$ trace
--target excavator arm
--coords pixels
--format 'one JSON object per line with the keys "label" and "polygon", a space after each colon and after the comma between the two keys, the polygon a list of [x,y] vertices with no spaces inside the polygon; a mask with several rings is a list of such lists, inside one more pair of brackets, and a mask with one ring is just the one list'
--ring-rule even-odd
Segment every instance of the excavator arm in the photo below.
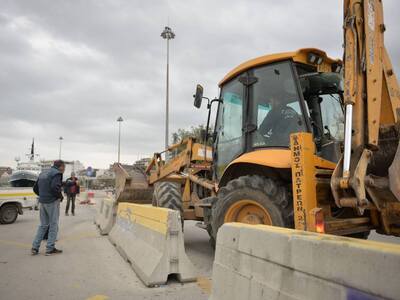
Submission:
{"label": "excavator arm", "polygon": [[366,208],[378,212],[378,222],[385,225],[384,234],[398,234],[400,221],[400,160],[399,139],[400,104],[400,92],[397,79],[394,73],[384,42],[385,25],[383,19],[383,8],[381,0],[344,0],[344,92],[345,116],[345,137],[343,158],[338,163],[331,180],[331,186],[336,205],[340,207],[353,207],[361,216]]}

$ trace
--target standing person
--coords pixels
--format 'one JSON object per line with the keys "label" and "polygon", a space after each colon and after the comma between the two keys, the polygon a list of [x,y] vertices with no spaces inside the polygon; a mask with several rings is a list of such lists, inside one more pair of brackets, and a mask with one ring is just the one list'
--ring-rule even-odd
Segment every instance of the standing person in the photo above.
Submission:
{"label": "standing person", "polygon": [[299,116],[295,109],[289,106],[287,101],[280,96],[276,95],[271,95],[268,100],[265,101],[265,104],[269,104],[270,109],[268,113],[258,128],[258,132],[264,137],[265,141],[263,141],[269,145],[276,146],[286,146],[290,143],[289,139],[290,133],[302,131],[302,129],[299,123]]}
{"label": "standing person", "polygon": [[36,236],[33,242],[31,252],[32,255],[37,255],[39,252],[40,244],[44,237],[47,230],[49,231],[48,235],[46,251],[46,255],[50,255],[62,253],[62,250],[57,249],[55,246],[58,230],[60,203],[63,199],[62,192],[62,177],[65,170],[65,163],[61,160],[56,160],[51,168],[40,173],[39,177],[34,186],[34,192],[39,196],[40,208],[40,224],[37,231]]}
{"label": "standing person", "polygon": [[71,203],[71,212],[74,217],[75,215],[75,201],[76,195],[80,193],[80,186],[77,177],[76,177],[74,172],[71,172],[71,177],[66,180],[64,192],[66,193],[67,197],[67,202],[65,212],[66,216],[70,215],[68,213],[70,205]]}

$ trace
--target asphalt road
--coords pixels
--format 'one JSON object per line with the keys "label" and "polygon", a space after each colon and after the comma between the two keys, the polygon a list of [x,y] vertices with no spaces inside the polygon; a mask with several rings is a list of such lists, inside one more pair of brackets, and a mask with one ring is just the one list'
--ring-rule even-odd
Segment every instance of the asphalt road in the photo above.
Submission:
{"label": "asphalt road", "polygon": [[[205,231],[196,227],[194,222],[185,221],[185,242],[186,252],[198,271],[198,282],[183,284],[171,281],[167,285],[154,288],[147,288],[134,273],[130,266],[119,254],[106,237],[99,234],[93,223],[96,207],[77,204],[76,216],[65,216],[61,213],[59,239],[57,244],[64,252],[59,255],[48,257],[44,255],[46,245],[42,244],[41,253],[37,256],[30,256],[31,242],[36,232],[38,221],[38,211],[25,211],[24,215],[20,216],[14,224],[8,225],[0,225],[0,299],[8,300],[13,299],[23,300],[28,299],[88,299],[93,300],[116,299],[182,299],[199,300],[208,299],[211,286],[212,261],[214,253],[208,242],[208,236]],[[373,232],[369,238],[385,242],[400,243],[400,238],[380,236]],[[62,211],[65,206],[65,201],[62,205]]]}
{"label": "asphalt road", "polygon": [[[40,256],[30,256],[31,242],[36,232],[38,221],[38,211],[25,211],[24,215],[20,216],[14,224],[8,225],[0,225],[0,298],[5,300],[14,299],[22,300],[27,299],[89,299],[93,300],[114,299],[186,299],[197,300],[208,299],[210,288],[210,281],[213,257],[213,251],[208,242],[208,236],[205,231],[196,227],[193,222],[185,222],[185,243],[188,256],[198,270],[198,281],[193,283],[187,283],[183,285],[178,282],[170,282],[166,285],[155,288],[146,288],[135,274],[128,263],[124,261],[106,236],[100,236],[93,223],[93,218],[95,214],[95,206],[77,205],[76,216],[65,216],[61,214],[58,247],[65,251],[61,254],[49,257],[44,255],[46,244],[42,244]],[[65,200],[61,206],[64,210]]]}

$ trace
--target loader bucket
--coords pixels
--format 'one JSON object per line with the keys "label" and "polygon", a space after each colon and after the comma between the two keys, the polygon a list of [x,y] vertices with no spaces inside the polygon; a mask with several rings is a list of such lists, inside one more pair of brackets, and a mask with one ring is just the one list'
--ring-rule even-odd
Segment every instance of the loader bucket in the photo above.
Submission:
{"label": "loader bucket", "polygon": [[146,175],[145,175],[144,171],[139,168],[136,168],[129,172],[124,169],[121,164],[115,163],[113,169],[115,173],[116,179],[115,181],[116,199],[117,202],[125,202],[147,204],[152,204],[153,187],[149,186]]}

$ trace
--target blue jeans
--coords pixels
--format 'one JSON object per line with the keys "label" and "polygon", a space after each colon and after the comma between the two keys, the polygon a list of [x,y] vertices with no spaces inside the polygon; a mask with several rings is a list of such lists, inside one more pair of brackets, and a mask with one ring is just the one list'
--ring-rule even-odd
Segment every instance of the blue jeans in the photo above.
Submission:
{"label": "blue jeans", "polygon": [[36,236],[31,247],[38,250],[48,228],[49,231],[46,250],[50,251],[54,249],[58,231],[59,214],[60,206],[60,200],[57,200],[51,203],[40,203],[40,224],[38,228]]}

